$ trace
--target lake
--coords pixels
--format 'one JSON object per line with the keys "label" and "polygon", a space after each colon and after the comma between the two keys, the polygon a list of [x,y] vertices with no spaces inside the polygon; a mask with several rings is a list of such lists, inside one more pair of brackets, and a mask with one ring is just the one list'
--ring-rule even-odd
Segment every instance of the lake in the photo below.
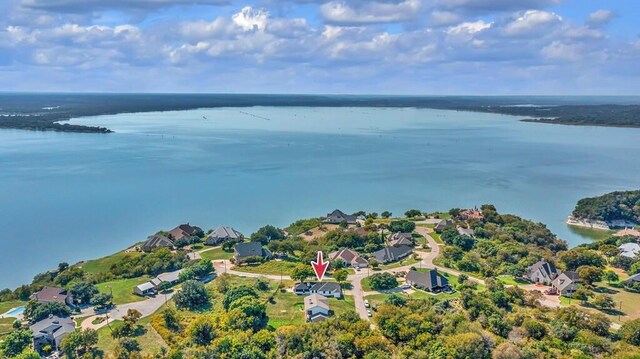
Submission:
{"label": "lake", "polygon": [[520,122],[514,117],[491,114],[424,109],[265,107],[204,109],[178,112],[124,114],[75,119],[71,123],[106,126],[116,132],[112,134],[85,134],[0,130],[0,287],[13,287],[30,281],[35,273],[56,267],[59,261],[71,262],[103,256],[125,248],[155,232],[187,221],[207,229],[222,225],[230,225],[248,235],[264,224],[284,226],[299,218],[322,216],[338,207],[347,212],[388,210],[398,215],[411,208],[431,211],[493,203],[501,213],[509,212],[547,224],[559,237],[574,245],[588,240],[569,230],[564,222],[578,199],[610,191],[640,188],[640,129],[564,126]]}

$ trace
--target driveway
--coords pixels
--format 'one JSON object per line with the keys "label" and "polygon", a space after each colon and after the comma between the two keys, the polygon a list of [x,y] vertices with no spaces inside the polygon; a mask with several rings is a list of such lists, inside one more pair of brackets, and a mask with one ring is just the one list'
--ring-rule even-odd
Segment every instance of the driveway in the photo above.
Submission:
{"label": "driveway", "polygon": [[[142,315],[142,317],[147,317],[155,312],[167,301],[171,299],[175,293],[175,291],[165,294],[159,294],[143,301],[124,304],[116,306],[107,313],[108,315],[109,321],[120,320],[127,314],[128,309],[134,309],[139,311]],[[106,314],[101,314],[99,315],[94,315],[86,318],[81,324],[81,328],[84,329],[90,328],[96,330],[107,325],[107,320],[97,324],[91,322],[98,317],[102,317]]]}

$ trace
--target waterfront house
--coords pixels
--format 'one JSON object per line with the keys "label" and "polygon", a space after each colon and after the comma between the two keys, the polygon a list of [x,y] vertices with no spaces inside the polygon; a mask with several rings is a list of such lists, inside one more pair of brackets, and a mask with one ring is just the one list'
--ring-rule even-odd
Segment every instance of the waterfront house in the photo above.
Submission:
{"label": "waterfront house", "polygon": [[556,293],[563,296],[568,297],[572,297],[574,292],[578,289],[579,275],[575,272],[568,271],[560,273],[552,282],[552,286]]}
{"label": "waterfront house", "polygon": [[371,256],[375,258],[378,262],[382,264],[399,260],[411,254],[412,252],[412,248],[406,245],[400,245],[394,246],[386,247],[380,250],[371,253]]}
{"label": "waterfront house", "polygon": [[356,268],[366,268],[369,264],[367,260],[360,256],[357,252],[350,249],[345,248],[338,251],[333,252],[329,253],[329,258],[332,262],[337,259],[341,260],[345,266],[350,266]]}
{"label": "waterfront house", "polygon": [[434,227],[434,231],[438,233],[440,233],[449,226],[453,224],[453,221],[449,219],[445,220],[443,220],[437,223]]}
{"label": "waterfront house", "polygon": [[431,269],[425,272],[420,272],[413,270],[409,271],[406,276],[406,283],[412,285],[413,287],[425,290],[436,293],[442,291],[446,291],[450,289],[448,280],[445,276],[440,275],[437,269]]}
{"label": "waterfront house", "polygon": [[54,302],[58,302],[69,306],[73,306],[73,298],[65,289],[56,287],[51,287],[45,286],[39,291],[31,295],[31,299],[43,304]]}
{"label": "waterfront house", "polygon": [[622,256],[623,256],[631,258],[636,258],[640,253],[640,245],[637,243],[629,242],[631,243],[626,243],[619,246],[620,254]]}
{"label": "waterfront house", "polygon": [[146,282],[134,287],[134,293],[140,296],[146,296],[150,295],[155,294],[156,290],[155,286],[150,282]]}
{"label": "waterfront house", "polygon": [[59,352],[61,342],[64,337],[75,330],[76,324],[70,317],[59,317],[54,315],[37,322],[30,326],[34,348],[37,352],[42,353],[43,347],[50,346],[54,352]]}
{"label": "waterfront house", "polygon": [[174,240],[178,240],[186,238],[196,237],[202,233],[202,229],[196,226],[192,226],[188,223],[182,224],[169,231],[169,237]]}
{"label": "waterfront house", "polygon": [[554,264],[545,261],[545,260],[541,260],[526,269],[524,277],[532,282],[539,283],[547,285],[551,285],[552,281],[557,278],[560,273],[556,268]]}
{"label": "waterfront house", "polygon": [[481,212],[476,208],[472,209],[470,209],[461,211],[459,215],[459,218],[466,221],[471,220],[477,220],[482,221],[484,218]]}
{"label": "waterfront house", "polygon": [[172,249],[174,248],[173,242],[168,238],[164,236],[160,235],[154,235],[149,237],[141,246],[142,251],[146,252],[150,252],[158,248],[164,247]]}
{"label": "waterfront house", "polygon": [[260,242],[244,242],[236,244],[233,257],[236,261],[252,257],[259,257],[269,259],[273,256],[268,249],[264,248]]}
{"label": "waterfront house", "polygon": [[328,300],[325,296],[318,294],[312,294],[304,298],[304,306],[305,318],[307,322],[316,322],[326,320],[331,314]]}
{"label": "waterfront house", "polygon": [[332,212],[328,214],[326,218],[324,219],[324,223],[333,224],[340,224],[344,222],[348,224],[355,224],[356,222],[356,216],[352,215],[345,214],[345,213],[337,209]]}
{"label": "waterfront house", "polygon": [[317,282],[313,283],[299,283],[294,286],[293,290],[295,294],[300,295],[318,294],[322,295],[326,297],[331,297],[338,298],[342,297],[342,292],[341,288],[339,284],[335,282]]}
{"label": "waterfront house", "polygon": [[221,226],[213,230],[207,237],[205,241],[207,245],[219,245],[229,240],[237,242],[242,242],[244,239],[244,235],[231,227]]}

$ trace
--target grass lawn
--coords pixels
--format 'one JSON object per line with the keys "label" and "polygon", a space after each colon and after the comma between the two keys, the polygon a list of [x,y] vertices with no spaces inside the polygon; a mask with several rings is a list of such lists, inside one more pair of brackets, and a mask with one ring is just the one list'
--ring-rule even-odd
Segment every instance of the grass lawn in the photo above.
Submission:
{"label": "grass lawn", "polygon": [[274,298],[273,302],[267,303],[267,314],[269,317],[269,324],[275,328],[287,325],[301,325],[305,323],[304,312],[304,304],[303,300],[304,296],[299,296],[290,292],[283,292],[279,291]]}
{"label": "grass lawn", "polygon": [[419,259],[414,259],[413,255],[411,255],[399,261],[388,264],[382,265],[382,263],[379,267],[384,270],[397,268],[400,267],[417,263],[421,262],[420,261]]}
{"label": "grass lawn", "polygon": [[123,251],[112,255],[98,259],[94,260],[90,260],[84,263],[78,265],[87,272],[94,274],[100,273],[104,273],[108,272],[112,265],[120,262],[124,260],[125,256],[137,257],[142,254],[138,252],[134,252],[126,253]]}
{"label": "grass lawn", "polygon": [[233,257],[233,252],[227,252],[225,251],[220,247],[217,248],[214,248],[200,253],[203,259],[214,260],[222,260],[226,259],[227,260]]}
{"label": "grass lawn", "polygon": [[13,323],[15,320],[15,318],[4,318],[0,319],[0,338],[4,337],[3,336],[8,334],[13,331]]}
{"label": "grass lawn", "polygon": [[428,234],[433,238],[436,243],[440,244],[444,244],[444,243],[441,238],[439,233],[433,232]]}
{"label": "grass lawn", "polygon": [[122,304],[144,300],[145,298],[134,294],[133,289],[138,285],[149,281],[149,277],[136,277],[138,278],[124,279],[101,283],[96,285],[100,292],[108,294],[113,293],[113,302],[116,304]]}
{"label": "grass lawn", "polygon": [[236,266],[232,267],[233,270],[245,272],[264,274],[278,275],[282,273],[284,275],[289,275],[291,270],[296,266],[296,262],[286,261],[277,261],[273,260],[257,265],[248,265]]}
{"label": "grass lawn", "polygon": [[[610,286],[604,282],[597,283],[596,293],[604,293],[612,296],[614,301],[616,304],[615,310],[606,310],[602,311],[595,307],[591,306],[582,306],[580,301],[564,297],[559,298],[562,306],[577,305],[584,309],[601,312],[607,316],[612,322],[621,323],[640,318],[640,306],[637,304],[640,303],[640,294],[638,293],[629,292],[621,288],[617,288]],[[591,302],[594,298],[589,298]]]}
{"label": "grass lawn", "polygon": [[28,303],[26,302],[19,301],[17,300],[12,300],[14,301],[10,301],[0,302],[0,314],[3,314],[12,309],[17,307],[24,306]]}
{"label": "grass lawn", "polygon": [[531,284],[525,280],[519,278],[515,278],[512,276],[506,275],[502,275],[497,277],[503,284],[508,285],[518,285]]}
{"label": "grass lawn", "polygon": [[[143,327],[142,333],[134,338],[138,341],[142,350],[142,354],[153,354],[159,351],[161,347],[168,347],[160,335],[155,330],[150,323],[152,315],[139,320],[139,324]],[[108,325],[98,330],[98,335],[99,337],[97,347],[106,353],[113,353],[115,349],[117,342],[111,335],[111,330]],[[116,327],[122,325],[123,321],[110,322],[110,327]]]}

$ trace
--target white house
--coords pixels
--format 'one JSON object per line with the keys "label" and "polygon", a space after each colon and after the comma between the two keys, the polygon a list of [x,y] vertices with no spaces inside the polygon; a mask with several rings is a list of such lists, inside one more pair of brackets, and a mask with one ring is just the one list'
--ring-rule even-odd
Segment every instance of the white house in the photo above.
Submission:
{"label": "white house", "polygon": [[146,282],[135,287],[134,289],[134,293],[140,296],[146,296],[155,293],[155,286],[150,282]]}
{"label": "white house", "polygon": [[304,298],[305,319],[309,322],[316,322],[326,320],[331,314],[328,301],[328,298],[318,294],[312,294]]}
{"label": "white house", "polygon": [[620,251],[620,255],[625,257],[634,258],[640,254],[640,245],[636,243],[630,242],[631,243],[626,243],[619,246]]}
{"label": "white house", "polygon": [[551,285],[552,281],[557,278],[560,272],[558,271],[553,263],[546,262],[544,259],[540,261],[535,263],[531,266],[527,268],[524,277],[532,282],[539,283],[547,285]]}
{"label": "white house", "polygon": [[338,298],[342,297],[342,293],[341,288],[339,284],[334,282],[318,282],[316,283],[299,283],[294,286],[293,290],[295,294],[300,295],[319,294],[326,297],[331,297]]}

